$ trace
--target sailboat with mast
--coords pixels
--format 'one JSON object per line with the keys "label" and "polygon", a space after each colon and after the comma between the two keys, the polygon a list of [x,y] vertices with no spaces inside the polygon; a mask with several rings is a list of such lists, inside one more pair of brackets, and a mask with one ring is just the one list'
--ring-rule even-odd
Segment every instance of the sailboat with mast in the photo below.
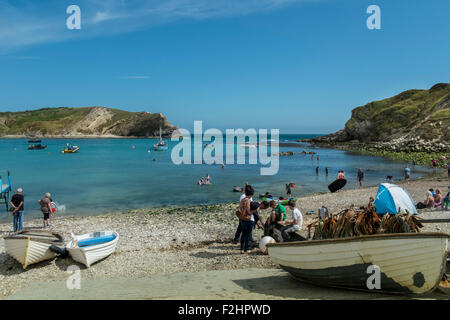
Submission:
{"label": "sailboat with mast", "polygon": [[158,143],[153,146],[153,150],[156,151],[163,151],[168,150],[167,142],[162,139],[162,130],[160,125],[159,132],[159,139]]}

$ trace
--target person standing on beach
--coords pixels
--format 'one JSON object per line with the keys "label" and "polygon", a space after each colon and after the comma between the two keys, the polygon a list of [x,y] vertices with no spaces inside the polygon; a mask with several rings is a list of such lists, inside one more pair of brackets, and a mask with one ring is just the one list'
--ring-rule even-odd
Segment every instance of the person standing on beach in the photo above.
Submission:
{"label": "person standing on beach", "polygon": [[[240,240],[242,233],[243,229],[242,228],[241,220],[239,218],[238,226],[233,240],[233,244],[238,244]],[[249,190],[254,193],[254,190],[251,185],[248,185],[247,181],[244,188],[244,194],[241,195],[239,201],[240,203],[246,196],[247,190]],[[250,202],[253,202],[252,196],[250,199]]]}
{"label": "person standing on beach", "polygon": [[409,182],[411,169],[410,171],[408,164],[404,170],[405,180],[408,184]]}
{"label": "person standing on beach", "polygon": [[327,168],[326,166],[325,171],[326,176],[328,176],[328,166]]}
{"label": "person standing on beach", "polygon": [[319,161],[319,155],[317,155],[317,161]]}
{"label": "person standing on beach", "polygon": [[316,175],[320,174],[319,173],[319,167],[316,167]]}
{"label": "person standing on beach", "polygon": [[291,183],[287,184],[286,185],[286,192],[288,200],[290,198],[292,193],[291,188]]}
{"label": "person standing on beach", "polygon": [[259,207],[259,203],[252,202],[251,200],[254,193],[253,189],[247,189],[245,192],[245,196],[240,202],[239,207],[237,213],[239,217],[242,230],[242,233],[240,241],[241,245],[240,246],[241,252],[242,254],[250,252],[250,247],[252,239],[252,232],[255,220],[253,214],[257,209]]}
{"label": "person standing on beach", "polygon": [[40,204],[41,211],[43,214],[43,216],[44,228],[48,228],[50,227],[49,222],[49,218],[51,211],[52,213],[51,203],[50,199],[51,195],[50,193],[46,193],[44,198],[38,200],[39,206]]}
{"label": "person standing on beach", "polygon": [[16,194],[12,196],[10,204],[14,208],[13,211],[13,224],[14,232],[16,232],[21,231],[23,226],[24,208],[24,199],[23,192],[22,188],[18,188]]}
{"label": "person standing on beach", "polygon": [[358,180],[360,185],[360,188],[362,188],[362,182],[364,179],[364,173],[361,168],[359,168],[357,176],[358,176]]}

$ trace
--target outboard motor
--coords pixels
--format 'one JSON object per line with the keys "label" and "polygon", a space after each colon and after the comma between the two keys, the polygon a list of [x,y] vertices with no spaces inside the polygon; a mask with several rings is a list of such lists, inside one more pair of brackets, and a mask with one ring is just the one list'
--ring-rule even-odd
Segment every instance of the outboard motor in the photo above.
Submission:
{"label": "outboard motor", "polygon": [[48,248],[51,250],[51,251],[59,255],[59,257],[64,258],[66,258],[69,254],[68,250],[66,248],[62,248],[57,246],[53,244]]}

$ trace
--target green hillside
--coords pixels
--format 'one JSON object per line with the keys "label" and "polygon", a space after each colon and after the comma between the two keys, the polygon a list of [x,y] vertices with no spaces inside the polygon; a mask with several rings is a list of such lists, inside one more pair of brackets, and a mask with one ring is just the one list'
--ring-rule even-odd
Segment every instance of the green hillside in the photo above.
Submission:
{"label": "green hillside", "polygon": [[0,136],[13,135],[49,136],[68,135],[97,135],[110,134],[123,136],[134,135],[150,135],[161,126],[165,129],[171,127],[166,118],[161,114],[156,114],[141,112],[139,113],[101,107],[83,107],[79,108],[63,107],[58,108],[45,108],[37,110],[18,112],[0,112]]}
{"label": "green hillside", "polygon": [[450,84],[442,84],[434,85],[430,90],[408,90],[390,98],[372,102],[364,106],[356,108],[352,111],[352,117],[346,124],[344,130],[348,140],[373,141],[381,141],[395,138],[408,134],[412,134],[422,139],[427,140],[437,139],[449,141],[450,109]]}

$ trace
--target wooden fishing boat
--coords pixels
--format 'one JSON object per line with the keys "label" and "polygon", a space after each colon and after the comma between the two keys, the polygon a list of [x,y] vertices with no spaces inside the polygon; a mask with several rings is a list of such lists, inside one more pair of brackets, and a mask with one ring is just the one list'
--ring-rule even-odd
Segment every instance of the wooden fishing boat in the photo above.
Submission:
{"label": "wooden fishing boat", "polygon": [[43,261],[52,259],[56,257],[56,253],[49,249],[53,245],[64,247],[64,242],[62,236],[57,233],[52,232],[40,229],[27,229],[10,236],[5,237],[5,251],[22,265],[25,270],[29,265]]}
{"label": "wooden fishing boat", "polygon": [[[272,260],[296,279],[318,285],[363,290],[399,293],[415,293],[419,294],[429,292],[435,289],[441,280],[445,270],[448,239],[449,235],[441,233],[400,233],[398,234],[381,234],[353,237],[268,244],[268,253]],[[380,273],[380,288],[369,290],[368,279],[375,271],[370,272],[369,266],[378,266]]]}
{"label": "wooden fishing boat", "polygon": [[72,240],[65,246],[74,260],[89,267],[94,263],[105,258],[114,253],[120,235],[115,231],[103,231],[101,232],[97,232],[80,235],[72,235]]}

